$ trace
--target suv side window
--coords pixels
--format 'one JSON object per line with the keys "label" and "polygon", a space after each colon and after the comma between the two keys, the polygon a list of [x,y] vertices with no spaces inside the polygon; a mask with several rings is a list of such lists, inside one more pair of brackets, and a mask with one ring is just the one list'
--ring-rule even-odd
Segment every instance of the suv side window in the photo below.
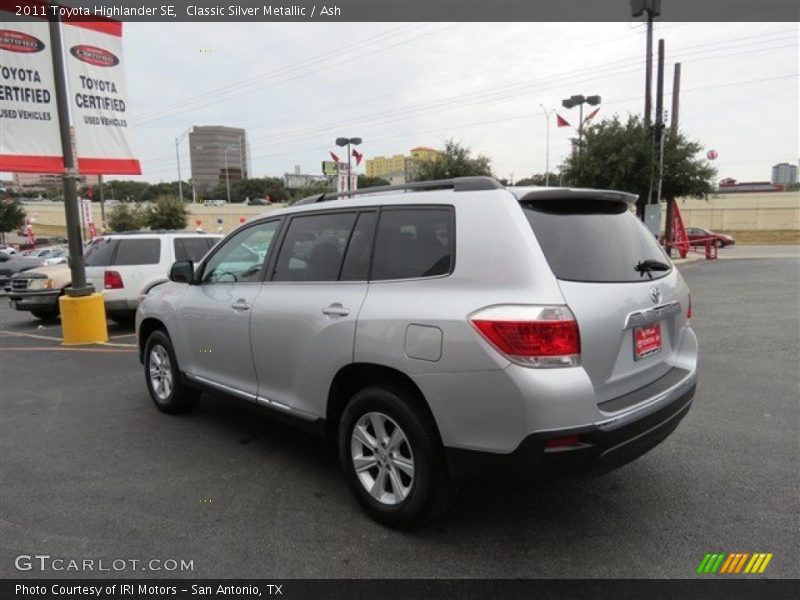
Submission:
{"label": "suv side window", "polygon": [[338,281],[343,259],[356,220],[357,212],[350,213],[329,213],[295,217],[291,220],[276,262],[273,281]]}
{"label": "suv side window", "polygon": [[96,266],[110,266],[117,244],[117,240],[108,238],[97,238],[91,242],[85,252],[85,265],[89,267]]}
{"label": "suv side window", "polygon": [[418,278],[449,274],[454,264],[453,253],[454,244],[452,208],[420,208],[384,209],[381,213],[376,237],[371,280],[384,280]]}
{"label": "suv side window", "polygon": [[240,231],[225,242],[210,258],[204,267],[202,279],[203,284],[218,283],[248,283],[261,281],[261,270],[280,222],[279,220],[273,220],[248,227]]}
{"label": "suv side window", "polygon": [[341,273],[340,280],[345,281],[367,281],[369,276],[370,261],[375,229],[377,221],[377,211],[360,213],[348,245]]}
{"label": "suv side window", "polygon": [[121,239],[118,244],[116,254],[114,260],[114,265],[122,266],[131,265],[143,265],[158,264],[160,260],[161,240],[157,238],[150,238],[148,239]]}
{"label": "suv side window", "polygon": [[197,264],[213,246],[218,240],[214,238],[203,236],[192,237],[174,238],[175,261],[189,260]]}

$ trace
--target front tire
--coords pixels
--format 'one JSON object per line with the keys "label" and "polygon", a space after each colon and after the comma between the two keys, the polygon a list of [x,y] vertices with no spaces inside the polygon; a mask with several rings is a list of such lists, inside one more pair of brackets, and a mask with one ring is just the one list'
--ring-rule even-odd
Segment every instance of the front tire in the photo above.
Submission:
{"label": "front tire", "polygon": [[59,317],[59,313],[58,308],[54,310],[32,310],[31,313],[34,317],[42,321],[49,322],[55,321]]}
{"label": "front tire", "polygon": [[161,411],[168,414],[177,414],[185,412],[191,409],[197,401],[200,395],[199,391],[188,387],[185,383],[177,362],[170,338],[164,330],[157,330],[152,333],[147,340],[144,353],[144,368],[147,387],[151,397],[157,408]]}
{"label": "front tire", "polygon": [[436,425],[428,412],[417,407],[411,394],[400,388],[385,386],[367,387],[355,394],[347,406],[339,423],[338,440],[340,459],[350,490],[372,518],[388,527],[406,529],[425,522],[446,508],[452,495],[452,487]]}

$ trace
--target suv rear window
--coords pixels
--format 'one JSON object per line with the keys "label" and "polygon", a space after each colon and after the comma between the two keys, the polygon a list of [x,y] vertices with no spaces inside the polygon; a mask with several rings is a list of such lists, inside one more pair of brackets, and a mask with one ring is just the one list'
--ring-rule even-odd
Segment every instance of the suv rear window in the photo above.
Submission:
{"label": "suv rear window", "polygon": [[182,261],[187,260],[198,263],[218,240],[215,238],[197,236],[199,237],[186,237],[174,239],[174,248],[176,261]]}
{"label": "suv rear window", "polygon": [[[634,269],[638,263],[649,259],[671,264],[655,238],[629,210],[625,203],[602,201],[557,199],[528,202],[522,204],[526,216],[553,272],[558,279],[588,282],[635,282],[643,280],[643,275]],[[669,271],[651,273],[655,279],[665,276]]]}
{"label": "suv rear window", "polygon": [[394,209],[383,209],[380,216],[375,245],[371,280],[409,279],[449,274],[452,270],[453,260],[453,225],[452,210],[448,208],[412,208]]}
{"label": "suv rear window", "polygon": [[120,266],[131,265],[137,265],[158,264],[160,257],[160,248],[161,244],[159,239],[154,238],[150,239],[120,239],[114,261],[114,265]]}
{"label": "suv rear window", "polygon": [[99,238],[92,241],[85,253],[85,265],[90,267],[99,266],[110,266],[118,241],[119,240],[106,238]]}

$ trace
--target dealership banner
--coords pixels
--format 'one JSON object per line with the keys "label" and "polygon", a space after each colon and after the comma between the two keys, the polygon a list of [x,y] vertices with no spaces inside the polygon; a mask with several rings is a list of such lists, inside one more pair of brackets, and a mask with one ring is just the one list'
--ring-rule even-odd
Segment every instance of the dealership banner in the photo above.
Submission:
{"label": "dealership banner", "polygon": [[30,172],[63,173],[64,167],[60,137],[48,20],[40,18],[24,20],[18,19],[7,3],[0,1],[0,172]]}
{"label": "dealership banner", "polygon": [[65,20],[62,29],[64,51],[67,71],[70,105],[74,128],[78,161],[78,171],[82,174],[141,174],[140,163],[133,155],[130,139],[130,114],[128,109],[122,46],[122,23],[117,21],[79,21]]}

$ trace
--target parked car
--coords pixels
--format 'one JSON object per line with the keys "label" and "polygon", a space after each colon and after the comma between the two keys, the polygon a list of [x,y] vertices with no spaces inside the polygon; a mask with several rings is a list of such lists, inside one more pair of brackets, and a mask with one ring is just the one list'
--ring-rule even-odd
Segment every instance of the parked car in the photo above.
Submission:
{"label": "parked car", "polygon": [[65,288],[71,284],[71,274],[70,267],[65,263],[55,265],[36,267],[24,272],[13,275],[9,281],[8,295],[11,306],[17,310],[30,312],[36,317],[43,320],[52,320],[59,316],[58,298],[64,293]]}
{"label": "parked car", "polygon": [[204,202],[204,206],[219,207],[224,206],[226,205],[226,201],[221,199],[210,199],[212,200],[207,200]]}
{"label": "parked car", "polygon": [[1,252],[9,256],[12,256],[17,254],[17,249],[12,246],[5,244],[0,244],[0,252]]}
{"label": "parked car", "polygon": [[211,389],[248,401],[335,439],[344,473],[353,494],[371,516],[390,527],[409,527],[434,515],[446,506],[455,482],[470,478],[535,478],[613,468],[640,456],[664,440],[691,408],[697,374],[698,343],[690,324],[690,291],[655,239],[628,209],[637,196],[622,192],[549,188],[506,188],[491,178],[473,177],[312,197],[239,226],[200,262],[178,261],[171,268],[171,282],[151,290],[138,307],[136,329],[147,389],[157,408],[167,414],[190,410],[202,389]]}
{"label": "parked car", "polygon": [[52,263],[65,262],[68,260],[68,251],[61,249],[49,249],[41,255],[37,255],[27,256],[20,254],[8,257],[4,254],[0,252],[0,285],[7,293],[9,290],[10,280],[13,275],[38,267],[43,266],[49,261]]}
{"label": "parked car", "polygon": [[701,240],[703,241],[709,238],[715,239],[717,241],[718,247],[724,248],[735,244],[735,239],[729,235],[717,233],[709,229],[698,227],[689,227],[685,229],[690,242],[702,243]]}
{"label": "parked car", "polygon": [[167,281],[170,267],[174,261],[181,260],[199,261],[222,237],[221,235],[194,233],[184,231],[168,232],[154,232],[144,231],[107,235],[96,238],[92,241],[85,253],[87,282],[93,284],[95,289],[103,294],[107,316],[113,320],[121,322],[132,321],[141,297],[155,286]]}

